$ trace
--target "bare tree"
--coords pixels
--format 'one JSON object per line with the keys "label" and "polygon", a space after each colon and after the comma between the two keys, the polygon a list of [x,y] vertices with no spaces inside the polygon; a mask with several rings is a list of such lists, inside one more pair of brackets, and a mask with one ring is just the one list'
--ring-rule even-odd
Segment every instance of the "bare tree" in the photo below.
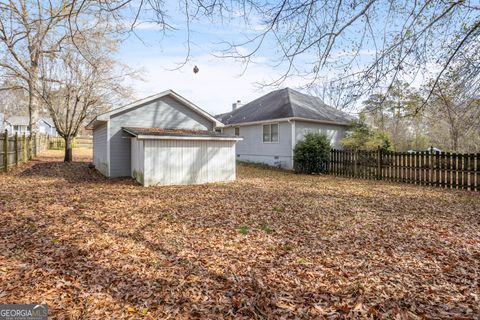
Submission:
{"label": "bare tree", "polygon": [[15,1],[10,0],[0,3],[0,55],[0,74],[6,84],[11,84],[1,88],[1,90],[25,90],[28,97],[27,107],[30,120],[29,125],[30,132],[34,132],[38,111],[35,107],[35,85],[39,77],[39,66],[43,57],[58,50],[63,40],[68,36],[65,29],[61,31],[64,22],[68,17],[67,12],[71,11],[71,5],[69,1],[44,2],[27,0]]}
{"label": "bare tree", "polygon": [[[274,62],[283,72],[282,76],[267,85],[279,85],[290,76],[295,75],[308,79],[310,85],[320,84],[327,74],[342,86],[342,92],[354,92],[347,95],[349,103],[356,102],[356,98],[370,93],[379,88],[391,90],[397,80],[412,81],[421,75],[430,75],[435,79],[425,101],[429,100],[438,83],[451,65],[460,65],[462,77],[470,83],[471,91],[479,90],[480,83],[480,5],[474,0],[437,1],[432,0],[418,1],[397,0],[387,1],[372,0],[342,1],[297,0],[272,2],[261,0],[203,0],[189,1],[179,1],[179,9],[184,13],[184,26],[187,30],[187,45],[185,62],[189,60],[191,39],[190,26],[192,21],[206,19],[219,23],[240,15],[244,20],[249,36],[247,40],[228,44],[222,56],[242,59],[247,64],[266,47],[275,47],[277,54]],[[15,86],[29,91],[29,110],[33,111],[34,99],[32,87],[38,80],[38,67],[44,55],[56,51],[63,40],[68,38],[85,58],[92,56],[79,42],[84,34],[85,25],[95,25],[106,23],[115,25],[114,33],[135,32],[135,28],[144,22],[157,23],[163,31],[173,29],[164,0],[121,0],[103,1],[97,0],[43,1],[25,0],[15,1],[11,0],[0,4],[0,42],[3,55],[0,67],[3,71],[2,77],[16,77],[23,80]]]}
{"label": "bare tree", "polygon": [[[28,98],[29,130],[34,133],[39,110],[36,104],[36,85],[40,82],[49,80],[40,76],[40,66],[45,57],[51,57],[60,51],[65,41],[69,41],[86,58],[92,51],[86,40],[86,35],[95,30],[99,30],[99,26],[105,30],[118,33],[120,29],[113,29],[112,26],[119,26],[113,14],[102,10],[102,1],[93,0],[85,1],[68,0],[52,1],[22,0],[9,0],[0,2],[0,80],[1,86],[0,91],[24,90]],[[82,44],[77,46],[77,42]]]}
{"label": "bare tree", "polygon": [[57,54],[44,59],[41,68],[41,74],[43,78],[48,78],[48,81],[39,81],[37,93],[43,105],[47,108],[59,134],[65,140],[65,154],[64,161],[68,162],[72,161],[72,141],[77,135],[79,128],[85,125],[84,120],[93,114],[101,112],[131,96],[132,91],[125,83],[125,79],[136,74],[112,58],[117,43],[107,38],[101,33],[92,33],[88,38],[89,46],[96,42],[95,55],[86,57],[84,52],[77,50],[78,46],[86,45],[82,39],[76,41],[75,46],[71,42]]}
{"label": "bare tree", "polygon": [[[1,100],[0,109],[0,113],[4,113],[6,117],[17,115],[25,116],[29,113],[26,107],[28,103],[28,97],[26,91],[22,90],[4,90],[0,92],[0,102]],[[0,85],[0,86],[5,87],[9,87],[12,85],[9,83],[4,83]]]}
{"label": "bare tree", "polygon": [[[248,40],[229,43],[221,56],[241,59],[247,64],[266,47],[275,47],[277,54],[274,64],[283,71],[282,76],[265,85],[279,85],[290,76],[301,76],[307,79],[310,86],[321,84],[326,75],[335,80],[337,84],[348,84],[355,92],[356,97],[367,95],[380,88],[390,90],[398,80],[410,82],[423,75],[434,77],[433,90],[450,65],[462,63],[462,77],[469,80],[473,91],[480,85],[480,4],[474,0],[435,1],[431,0],[419,1],[397,0],[386,1],[374,0],[346,1],[292,0],[288,1],[240,0],[229,1],[221,0],[203,0],[191,1],[185,0],[178,3],[184,14],[188,43],[185,62],[189,60],[191,35],[189,22],[203,18],[219,22],[229,21],[232,16],[244,18]],[[142,1],[126,0],[122,1],[99,2],[98,7],[113,14],[118,18],[130,19],[131,31],[144,20],[155,21],[166,30],[170,27],[166,6],[162,0]],[[430,91],[424,102],[432,96]],[[352,103],[357,99],[347,99]],[[345,85],[342,91],[348,91]]]}
{"label": "bare tree", "polygon": [[439,145],[443,145],[445,149],[457,152],[478,152],[480,140],[480,96],[476,93],[470,92],[462,80],[463,79],[458,73],[458,69],[447,73],[445,79],[439,81],[433,91],[431,89],[432,83],[426,86],[426,90],[432,93],[432,97],[428,104],[426,113],[432,137]]}
{"label": "bare tree", "polygon": [[321,98],[326,104],[331,106],[337,109],[342,110],[348,109],[351,105],[357,102],[360,97],[358,95],[355,89],[351,84],[350,81],[346,81],[345,79],[333,79],[325,78],[320,80],[313,86],[309,90],[315,95]]}
{"label": "bare tree", "polygon": [[[433,79],[419,90],[398,82],[389,90],[388,94],[382,93],[372,94],[364,102],[364,107],[362,111],[362,116],[370,126],[389,136],[397,150],[406,150],[410,149],[423,150],[432,145],[445,151],[464,152],[478,152],[480,144],[480,96],[476,93],[470,91],[469,84],[464,82],[457,69],[451,68],[437,84],[435,90],[430,90],[435,80]],[[425,108],[420,108],[431,91],[433,92]]]}
{"label": "bare tree", "polygon": [[[341,1],[295,0],[267,3],[262,6],[248,2],[249,8],[253,8],[262,23],[263,31],[246,41],[233,44],[228,48],[227,56],[249,60],[264,46],[274,43],[280,48],[278,66],[285,66],[285,74],[271,84],[279,84],[293,73],[308,78],[312,84],[320,80],[327,73],[336,73],[339,79],[350,79],[357,89],[358,94],[363,94],[379,87],[390,89],[397,80],[409,81],[414,79],[421,74],[431,74],[435,79],[432,90],[450,65],[462,60],[466,62],[462,71],[462,76],[477,84],[480,77],[480,5],[475,1],[380,1],[376,0],[354,1]],[[245,55],[245,48],[250,50]]]}

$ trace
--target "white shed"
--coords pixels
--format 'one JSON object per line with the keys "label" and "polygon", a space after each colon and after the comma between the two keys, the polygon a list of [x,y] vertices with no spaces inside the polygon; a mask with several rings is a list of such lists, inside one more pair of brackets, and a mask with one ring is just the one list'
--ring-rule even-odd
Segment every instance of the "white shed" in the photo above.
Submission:
{"label": "white shed", "polygon": [[86,128],[93,130],[93,163],[96,169],[108,177],[119,177],[132,176],[145,186],[154,185],[188,184],[235,180],[235,154],[234,145],[241,138],[215,132],[224,125],[221,122],[188,100],[171,90],[163,92],[101,114],[94,118]]}
{"label": "white shed", "polygon": [[122,129],[131,135],[131,176],[144,186],[163,185],[198,184],[202,183],[235,181],[235,144],[240,138],[209,131],[189,130],[173,130],[154,128],[129,128]]}

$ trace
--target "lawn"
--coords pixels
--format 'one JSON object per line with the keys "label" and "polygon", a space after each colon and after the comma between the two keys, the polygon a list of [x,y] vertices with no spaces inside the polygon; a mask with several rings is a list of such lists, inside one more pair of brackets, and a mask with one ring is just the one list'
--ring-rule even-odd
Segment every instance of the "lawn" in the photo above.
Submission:
{"label": "lawn", "polygon": [[88,167],[89,151],[75,154],[76,163],[64,164],[58,151],[49,151],[38,159],[0,176],[0,303],[48,303],[51,318],[105,319],[117,318],[203,318],[380,318],[478,318],[480,313],[480,197],[478,193],[323,176],[308,176],[240,164],[236,183],[143,188],[129,179],[107,180]]}

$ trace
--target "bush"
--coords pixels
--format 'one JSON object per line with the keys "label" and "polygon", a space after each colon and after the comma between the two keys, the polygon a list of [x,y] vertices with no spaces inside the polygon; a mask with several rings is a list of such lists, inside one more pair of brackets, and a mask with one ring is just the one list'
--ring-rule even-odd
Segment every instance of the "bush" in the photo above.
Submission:
{"label": "bush", "polygon": [[315,133],[307,133],[303,139],[297,143],[294,149],[294,171],[301,173],[326,173],[328,169],[328,165],[330,158],[331,145],[328,138],[325,134]]}
{"label": "bush", "polygon": [[345,149],[354,150],[376,150],[379,148],[385,151],[393,151],[393,143],[388,135],[379,131],[371,129],[363,122],[353,122],[348,128],[346,137],[340,141],[342,145]]}

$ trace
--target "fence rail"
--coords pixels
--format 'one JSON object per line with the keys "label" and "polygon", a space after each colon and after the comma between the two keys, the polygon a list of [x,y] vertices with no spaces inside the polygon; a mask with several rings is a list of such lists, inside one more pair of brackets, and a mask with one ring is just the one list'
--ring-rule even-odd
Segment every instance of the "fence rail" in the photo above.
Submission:
{"label": "fence rail", "polygon": [[48,136],[39,134],[39,135],[26,136],[25,134],[20,136],[16,134],[11,136],[10,137],[6,131],[2,134],[0,134],[0,171],[8,171],[11,167],[16,166],[21,163],[25,162],[34,157],[40,152],[46,150],[48,147]]}
{"label": "fence rail", "polygon": [[480,154],[467,154],[440,152],[426,152],[404,153],[384,151],[380,149],[375,151],[353,151],[332,149],[329,170],[331,174],[355,178],[384,180],[389,181],[434,186],[446,188],[480,191]]}
{"label": "fence rail", "polygon": [[[74,138],[72,142],[72,148],[85,148],[92,149],[93,147],[93,138],[88,136],[80,136],[75,138]],[[49,143],[48,148],[56,150],[60,149],[64,149],[65,145],[65,142],[63,138],[59,137],[50,137],[49,139]]]}

